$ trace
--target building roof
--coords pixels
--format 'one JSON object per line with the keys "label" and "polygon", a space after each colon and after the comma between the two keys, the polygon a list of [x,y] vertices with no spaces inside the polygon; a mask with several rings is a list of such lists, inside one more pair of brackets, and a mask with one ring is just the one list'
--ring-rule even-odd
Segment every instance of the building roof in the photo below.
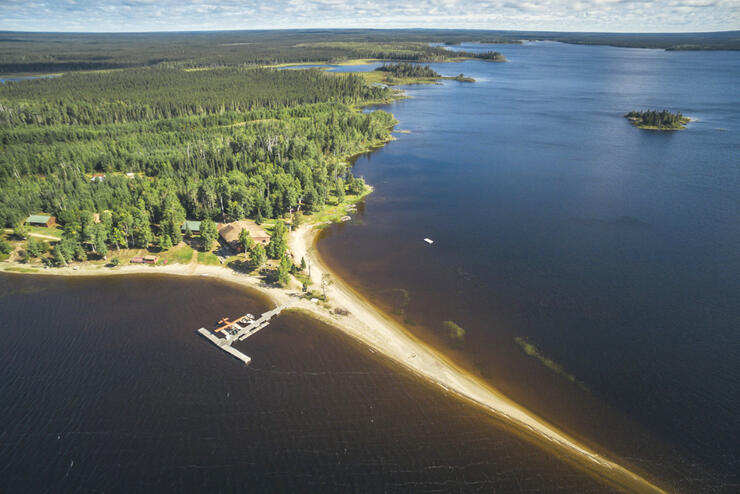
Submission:
{"label": "building roof", "polygon": [[47,215],[30,215],[26,220],[27,223],[47,223],[51,218],[51,216]]}
{"label": "building roof", "polygon": [[193,220],[186,220],[181,226],[181,230],[184,231],[186,230],[186,225],[190,230],[192,232],[200,232],[201,225],[201,221]]}
{"label": "building roof", "polygon": [[270,235],[266,233],[263,229],[252,220],[242,220],[224,225],[219,229],[219,234],[224,241],[229,242],[233,242],[238,241],[241,230],[246,229],[252,239],[270,239]]}

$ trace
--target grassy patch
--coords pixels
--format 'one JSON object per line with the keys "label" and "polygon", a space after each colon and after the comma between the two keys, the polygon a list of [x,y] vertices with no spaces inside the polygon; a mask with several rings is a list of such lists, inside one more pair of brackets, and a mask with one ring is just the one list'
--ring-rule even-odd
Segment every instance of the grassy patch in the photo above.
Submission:
{"label": "grassy patch", "polygon": [[61,228],[55,227],[26,226],[26,230],[30,233],[32,233],[49,236],[59,239],[62,237],[62,232]]}
{"label": "grassy patch", "polygon": [[527,355],[535,358],[538,360],[544,365],[557,374],[565,378],[569,381],[577,385],[583,389],[588,390],[586,386],[565,370],[562,365],[543,355],[535,345],[527,341],[521,337],[515,337],[515,341]]}
{"label": "grassy patch", "polygon": [[119,260],[121,265],[128,264],[133,257],[139,257],[151,254],[146,249],[121,249],[120,251],[115,249],[111,249],[108,253],[108,257],[112,258],[116,256]]}
{"label": "grassy patch", "polygon": [[38,269],[29,268],[23,267],[8,267],[4,270],[9,272],[30,273],[35,273],[39,271]]}
{"label": "grassy patch", "polygon": [[197,262],[200,264],[210,265],[214,265],[218,266],[221,265],[218,256],[211,252],[201,252],[199,251],[197,255]]}
{"label": "grassy patch", "polygon": [[297,272],[293,275],[300,284],[301,282],[301,285],[305,284],[309,286],[313,284],[313,282],[309,276],[306,273],[302,272]]}
{"label": "grassy patch", "polygon": [[194,250],[190,246],[186,244],[182,244],[172,248],[168,251],[162,253],[161,256],[167,258],[169,263],[189,264],[192,260]]}
{"label": "grassy patch", "polygon": [[250,263],[244,256],[232,256],[225,261],[225,265],[229,268],[235,271],[240,273],[249,274],[253,276],[260,276],[260,270],[258,270],[253,266]]}
{"label": "grassy patch", "polygon": [[372,58],[362,58],[358,59],[352,59],[339,62],[333,65],[344,66],[350,66],[365,65],[381,61],[380,59]]}
{"label": "grassy patch", "polygon": [[327,224],[339,221],[342,217],[347,215],[351,208],[349,207],[356,204],[373,191],[372,187],[366,185],[365,191],[358,195],[346,194],[345,200],[338,204],[331,205],[327,205],[319,211],[305,217],[306,222],[317,224]]}

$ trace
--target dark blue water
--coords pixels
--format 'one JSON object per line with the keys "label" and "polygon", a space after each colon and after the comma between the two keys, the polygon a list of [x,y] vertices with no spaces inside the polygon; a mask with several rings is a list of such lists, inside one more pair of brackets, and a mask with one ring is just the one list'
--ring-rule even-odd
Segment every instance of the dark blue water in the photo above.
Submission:
{"label": "dark blue water", "polygon": [[412,492],[556,492],[601,493],[608,489],[583,473],[504,430],[488,415],[413,377],[337,331],[295,313],[283,312],[270,326],[238,347],[254,359],[248,368],[212,346],[193,331],[197,326],[214,324],[219,317],[266,310],[266,302],[250,292],[205,278],[189,279],[141,276],[97,279],[0,275],[0,282],[0,480],[2,493],[59,492],[196,492],[335,493]]}
{"label": "dark blue water", "polygon": [[[649,471],[672,471],[679,482],[693,479],[709,490],[738,485],[740,468],[740,191],[740,52],[679,52],[541,43],[520,45],[461,45],[460,50],[502,50],[510,63],[469,62],[431,65],[444,76],[463,72],[479,82],[408,87],[411,98],[386,107],[400,122],[397,128],[410,131],[377,152],[359,159],[354,171],[376,187],[353,223],[332,228],[318,245],[323,256],[369,296],[396,313],[409,328],[462,361],[510,395],[556,423]],[[640,131],[622,117],[628,111],[650,108],[680,111],[694,120],[683,132]],[[576,380],[572,382],[523,352],[513,338],[522,336]],[[453,320],[468,331],[461,350],[447,347],[441,328],[444,320]]]}

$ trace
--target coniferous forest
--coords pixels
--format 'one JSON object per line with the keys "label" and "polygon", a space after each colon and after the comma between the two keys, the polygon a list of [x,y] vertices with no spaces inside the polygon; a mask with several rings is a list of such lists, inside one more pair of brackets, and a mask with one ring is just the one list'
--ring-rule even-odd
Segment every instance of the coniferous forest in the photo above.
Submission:
{"label": "coniferous forest", "polygon": [[[353,177],[343,157],[362,151],[371,144],[387,139],[395,119],[387,112],[360,113],[353,105],[390,98],[391,89],[369,85],[355,74],[330,75],[317,70],[286,71],[257,68],[227,68],[192,70],[163,67],[147,67],[103,72],[71,73],[61,77],[0,85],[0,125],[3,152],[0,156],[0,223],[14,228],[31,213],[44,212],[57,216],[73,253],[81,245],[96,246],[96,242],[117,247],[145,247],[155,240],[164,245],[177,244],[181,238],[180,226],[185,218],[231,221],[247,217],[278,217],[300,202],[309,210],[320,208],[341,184],[343,192],[360,193],[365,187],[363,180]],[[93,226],[91,217],[100,213],[100,224]]]}
{"label": "coniferous forest", "polygon": [[426,78],[439,78],[442,76],[427,65],[423,65],[401,62],[402,63],[390,64],[384,64],[374,70],[387,72],[397,77]]}

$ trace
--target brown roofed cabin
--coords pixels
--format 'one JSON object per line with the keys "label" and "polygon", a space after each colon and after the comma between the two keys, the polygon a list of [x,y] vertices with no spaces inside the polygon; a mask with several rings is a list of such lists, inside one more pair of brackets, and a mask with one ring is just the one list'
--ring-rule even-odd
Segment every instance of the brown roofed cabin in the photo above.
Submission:
{"label": "brown roofed cabin", "polygon": [[266,233],[263,229],[252,220],[243,220],[223,225],[219,229],[219,235],[223,241],[225,243],[234,250],[238,252],[243,251],[242,247],[239,243],[239,236],[242,229],[246,230],[253,241],[257,244],[267,245],[270,241],[270,235]]}
{"label": "brown roofed cabin", "polygon": [[26,224],[32,226],[36,226],[51,227],[56,225],[56,219],[54,216],[46,215],[30,215],[26,220]]}
{"label": "brown roofed cabin", "polygon": [[158,256],[145,256],[141,257],[133,257],[130,261],[131,263],[140,264],[155,264],[159,260]]}

